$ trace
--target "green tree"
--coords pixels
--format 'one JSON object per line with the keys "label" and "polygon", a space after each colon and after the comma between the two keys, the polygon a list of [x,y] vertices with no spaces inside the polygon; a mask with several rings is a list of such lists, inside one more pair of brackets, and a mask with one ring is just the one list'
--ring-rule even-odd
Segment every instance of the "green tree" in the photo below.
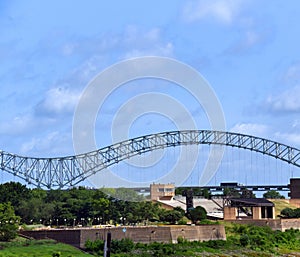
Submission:
{"label": "green tree", "polygon": [[190,219],[191,219],[193,223],[197,223],[199,221],[203,220],[207,218],[207,213],[205,209],[201,206],[197,206],[196,208],[190,210],[188,215]]}
{"label": "green tree", "polygon": [[179,206],[175,207],[172,209],[175,211],[179,211],[182,215],[183,217],[185,214],[185,210],[183,209]]}
{"label": "green tree", "polygon": [[285,197],[275,190],[270,190],[263,194],[263,197],[269,199],[285,199]]}
{"label": "green tree", "polygon": [[122,188],[117,188],[115,191],[115,195],[112,195],[112,197],[125,201],[127,201],[136,202],[145,200],[144,196],[139,194],[132,189]]}
{"label": "green tree", "polygon": [[18,182],[7,182],[9,183],[0,184],[0,203],[5,203],[10,202],[14,208],[16,208],[22,200],[26,200],[30,198],[30,189],[26,188],[27,187]]}
{"label": "green tree", "polygon": [[281,213],[280,213],[282,217],[287,218],[295,218],[295,213],[293,209],[288,207],[286,209],[285,207],[282,211],[281,209]]}
{"label": "green tree", "polygon": [[240,198],[241,196],[241,195],[236,189],[227,187],[228,188],[224,188],[223,193],[224,196],[229,196],[235,198]]}
{"label": "green tree", "polygon": [[45,203],[42,198],[35,197],[33,197],[26,201],[24,199],[20,204],[18,208],[18,214],[22,217],[22,221],[28,224],[29,223],[33,222],[38,223],[42,223],[49,222],[49,221],[52,217],[54,213],[54,204],[52,203]]}
{"label": "green tree", "polygon": [[104,221],[105,220],[107,220],[109,213],[109,205],[110,203],[108,199],[104,198],[100,198],[96,199],[93,199],[92,205],[93,209],[93,217],[100,218]]}
{"label": "green tree", "polygon": [[16,216],[15,213],[14,209],[10,203],[2,203],[4,204],[0,204],[0,241],[8,241],[15,238],[17,236],[18,224],[20,220],[20,217]]}

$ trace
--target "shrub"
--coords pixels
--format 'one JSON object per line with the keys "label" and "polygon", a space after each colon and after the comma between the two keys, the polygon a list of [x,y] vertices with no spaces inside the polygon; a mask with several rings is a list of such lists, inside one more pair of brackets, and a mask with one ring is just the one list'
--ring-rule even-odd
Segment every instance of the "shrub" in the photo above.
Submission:
{"label": "shrub", "polygon": [[184,237],[180,236],[177,238],[177,243],[179,244],[183,244],[188,242],[187,241]]}
{"label": "shrub", "polygon": [[88,251],[95,253],[100,253],[98,252],[103,251],[104,247],[104,241],[102,240],[96,239],[98,240],[92,241],[88,239],[85,243],[85,249]]}
{"label": "shrub", "polygon": [[111,245],[111,252],[114,253],[125,253],[129,252],[133,250],[135,245],[134,246],[134,242],[130,239],[128,238],[124,238],[120,240],[112,240]]}
{"label": "shrub", "polygon": [[16,216],[15,213],[13,206],[9,203],[0,203],[0,241],[8,241],[13,239],[16,238],[17,234],[18,226],[18,222],[20,219],[20,217]]}
{"label": "shrub", "polygon": [[207,214],[206,210],[202,207],[200,206],[195,207],[197,208],[191,209],[189,212],[189,216],[191,217],[189,217],[192,221],[193,223],[197,223],[199,221],[203,220],[207,218]]}
{"label": "shrub", "polygon": [[186,225],[189,221],[189,219],[187,217],[183,216],[178,222],[177,224],[180,225]]}
{"label": "shrub", "polygon": [[294,210],[291,208],[287,208],[289,207],[285,208],[281,211],[280,215],[281,214],[284,218],[294,218],[295,216]]}
{"label": "shrub", "polygon": [[240,241],[241,246],[245,247],[249,245],[250,243],[250,239],[248,235],[247,234],[243,234],[242,236],[241,234]]}

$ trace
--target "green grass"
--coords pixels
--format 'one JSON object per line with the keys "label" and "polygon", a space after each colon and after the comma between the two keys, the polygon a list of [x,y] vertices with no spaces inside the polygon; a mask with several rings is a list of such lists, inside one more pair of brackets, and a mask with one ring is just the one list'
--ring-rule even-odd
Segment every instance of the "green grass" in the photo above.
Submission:
{"label": "green grass", "polygon": [[77,249],[69,245],[58,243],[53,240],[17,240],[17,241],[5,243],[0,243],[0,257],[52,257],[56,254],[61,254],[55,256],[66,257],[86,257],[93,256],[88,254],[84,253]]}

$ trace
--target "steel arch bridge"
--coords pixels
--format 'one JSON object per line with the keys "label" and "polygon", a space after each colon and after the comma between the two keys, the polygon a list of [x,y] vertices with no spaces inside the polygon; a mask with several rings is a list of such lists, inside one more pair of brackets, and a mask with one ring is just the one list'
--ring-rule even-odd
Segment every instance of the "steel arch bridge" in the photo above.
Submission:
{"label": "steel arch bridge", "polygon": [[49,189],[62,188],[73,186],[81,182],[96,173],[106,168],[119,162],[137,155],[158,149],[183,145],[206,144],[219,145],[235,147],[257,152],[273,157],[300,168],[300,150],[296,148],[263,138],[231,132],[204,130],[186,130],[184,131],[172,131],[142,136],[117,143],[88,153],[72,156],[53,158],[39,158],[25,157],[5,152],[0,150],[0,160],[1,170],[12,174],[24,180],[29,184],[39,187],[45,187]]}

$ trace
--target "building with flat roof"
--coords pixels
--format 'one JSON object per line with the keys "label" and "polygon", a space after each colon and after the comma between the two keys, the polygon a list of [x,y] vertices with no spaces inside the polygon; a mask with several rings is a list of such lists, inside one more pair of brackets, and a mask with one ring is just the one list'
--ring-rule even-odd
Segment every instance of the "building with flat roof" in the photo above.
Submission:
{"label": "building with flat roof", "polygon": [[266,199],[262,198],[224,198],[223,208],[224,214],[224,220],[247,219],[252,219],[256,220],[261,219],[275,219],[275,204],[270,201]]}
{"label": "building with flat roof", "polygon": [[290,186],[290,191],[289,195],[291,199],[300,199],[300,179],[298,178],[290,178],[290,183],[289,188]]}
{"label": "building with flat roof", "polygon": [[154,183],[150,185],[150,194],[151,200],[171,200],[175,195],[175,185],[171,183],[169,184],[156,184]]}

